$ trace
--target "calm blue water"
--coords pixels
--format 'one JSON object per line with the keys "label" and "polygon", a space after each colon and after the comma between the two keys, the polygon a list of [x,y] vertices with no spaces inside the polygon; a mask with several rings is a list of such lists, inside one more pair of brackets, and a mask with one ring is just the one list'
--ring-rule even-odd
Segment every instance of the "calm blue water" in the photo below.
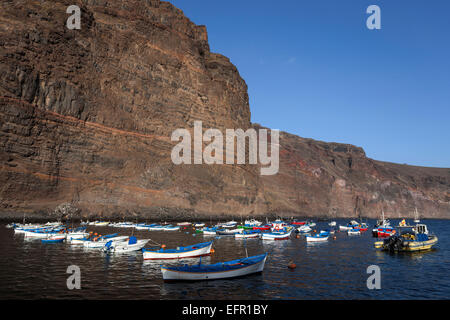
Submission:
{"label": "calm blue water", "polygon": [[[13,230],[0,225],[0,299],[215,299],[326,299],[448,299],[450,295],[450,235],[450,220],[424,220],[430,231],[438,235],[439,241],[433,250],[421,253],[406,253],[391,254],[374,250],[371,229],[360,236],[349,236],[345,233],[336,233],[336,240],[330,239],[327,243],[307,244],[304,237],[297,239],[294,234],[290,240],[272,242],[254,239],[244,241],[224,236],[219,238],[193,234],[192,227],[174,232],[146,231],[133,231],[138,238],[148,238],[169,248],[214,240],[215,253],[211,256],[202,258],[202,263],[212,263],[244,257],[246,247],[249,255],[270,252],[263,274],[238,279],[188,283],[163,283],[159,267],[162,262],[144,261],[141,252],[118,255],[108,255],[96,250],[77,247],[66,244],[43,244],[38,240],[25,240],[22,235],[15,235]],[[81,268],[81,290],[67,290],[66,281],[70,275],[66,273],[67,267],[73,264]],[[368,265],[378,265],[381,270],[381,290],[369,290],[365,283],[370,275],[366,273]],[[89,231],[105,234],[118,232],[128,236],[132,230],[107,227],[88,227]],[[327,223],[318,223],[316,230],[328,228]],[[287,266],[291,260],[298,266],[291,271]],[[198,263],[198,259],[187,259],[182,263]],[[348,223],[343,220],[338,220],[338,225]],[[375,222],[368,220],[372,227]]]}

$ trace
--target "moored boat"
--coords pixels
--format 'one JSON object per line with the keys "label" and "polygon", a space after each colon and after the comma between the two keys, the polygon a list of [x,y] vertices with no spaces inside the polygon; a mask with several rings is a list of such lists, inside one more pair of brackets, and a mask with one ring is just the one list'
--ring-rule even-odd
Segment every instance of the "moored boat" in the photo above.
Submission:
{"label": "moored boat", "polygon": [[199,265],[187,265],[176,267],[161,267],[161,270],[164,281],[174,281],[179,280],[188,281],[209,280],[231,278],[243,276],[264,271],[263,270],[267,256],[267,252],[265,254],[219,263],[207,265],[197,264]]}
{"label": "moored boat", "polygon": [[300,233],[308,233],[312,231],[312,228],[309,226],[307,225],[303,225],[299,227],[296,230]]}
{"label": "moored boat", "polygon": [[329,231],[321,231],[321,232],[314,235],[307,235],[306,237],[306,241],[309,242],[324,242],[328,240],[329,236]]}
{"label": "moored boat", "polygon": [[258,238],[261,236],[261,232],[258,230],[245,230],[244,232],[240,233],[236,233],[235,235],[235,239],[243,239]]}
{"label": "moored boat", "polygon": [[385,251],[398,252],[410,252],[428,250],[432,248],[438,241],[438,237],[435,235],[429,233],[426,225],[422,224],[418,224],[410,230],[401,231],[400,235],[394,235],[382,241],[378,241],[374,243],[375,248],[381,249]]}
{"label": "moored boat", "polygon": [[157,250],[153,250],[142,248],[144,261],[145,260],[175,259],[188,258],[210,255],[213,242],[211,241],[209,242],[201,243],[183,247],[178,247],[174,249],[166,249],[162,248]]}
{"label": "moored boat", "polygon": [[361,235],[361,230],[356,228],[352,229],[347,230],[347,234],[350,235]]}
{"label": "moored boat", "polygon": [[243,229],[235,228],[237,229],[218,229],[216,230],[216,234],[221,235],[234,235],[238,233],[242,233],[243,231]]}
{"label": "moored boat", "polygon": [[275,231],[264,233],[262,233],[261,238],[264,240],[286,240],[290,239],[291,234],[292,230],[287,231],[287,229],[282,229],[284,230]]}
{"label": "moored boat", "polygon": [[136,251],[140,250],[147,244],[150,239],[145,239],[139,240],[135,237],[134,236],[130,236],[127,241],[114,242],[110,240],[105,244],[102,250],[109,253],[122,253]]}

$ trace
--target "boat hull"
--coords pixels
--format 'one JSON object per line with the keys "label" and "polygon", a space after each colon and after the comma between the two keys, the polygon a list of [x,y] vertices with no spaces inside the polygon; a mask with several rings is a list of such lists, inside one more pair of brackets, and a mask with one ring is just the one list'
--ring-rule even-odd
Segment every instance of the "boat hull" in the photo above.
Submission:
{"label": "boat hull", "polygon": [[190,258],[204,256],[211,254],[212,242],[207,246],[183,252],[168,252],[146,251],[143,252],[143,260],[158,260],[175,259]]}

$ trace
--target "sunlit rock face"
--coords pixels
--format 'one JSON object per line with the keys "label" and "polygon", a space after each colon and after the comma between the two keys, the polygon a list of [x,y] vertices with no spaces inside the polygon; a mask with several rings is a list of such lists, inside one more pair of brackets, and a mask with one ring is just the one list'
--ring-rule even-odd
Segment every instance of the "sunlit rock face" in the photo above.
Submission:
{"label": "sunlit rock face", "polygon": [[[18,217],[25,213],[41,217],[63,203],[70,203],[81,209],[81,216],[100,215],[112,217],[179,218],[239,216],[266,214],[320,216],[378,216],[383,206],[386,213],[395,216],[412,215],[415,205],[424,216],[447,217],[450,210],[450,169],[420,168],[379,162],[367,158],[363,150],[355,146],[315,141],[284,133],[280,137],[280,165],[278,175],[261,176],[259,165],[174,165],[170,155],[175,142],[170,141],[172,132],[179,128],[192,129],[194,121],[202,121],[203,129],[216,128],[224,132],[226,128],[261,129],[258,125],[251,125],[247,85],[229,59],[219,54],[210,52],[206,27],[194,25],[179,9],[166,2],[137,0],[35,1],[1,1],[0,9],[0,211],[3,217]],[[81,8],[81,30],[68,30],[66,8],[74,4]]]}

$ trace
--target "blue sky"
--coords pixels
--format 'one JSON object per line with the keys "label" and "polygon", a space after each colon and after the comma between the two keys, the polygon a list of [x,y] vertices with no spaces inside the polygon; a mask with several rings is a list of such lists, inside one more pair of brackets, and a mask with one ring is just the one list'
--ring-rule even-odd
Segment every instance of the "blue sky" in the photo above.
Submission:
{"label": "blue sky", "polygon": [[[282,0],[278,1],[254,0],[170,0],[173,4],[184,11],[185,15],[195,23],[207,27],[211,51],[225,55],[235,64],[248,87],[252,120],[265,126],[321,141],[348,143],[363,147],[369,157],[379,160],[423,166],[450,167],[450,1],[444,0],[394,0],[385,1],[375,0]],[[366,26],[366,7],[376,3],[381,9],[381,30],[369,30]]]}

